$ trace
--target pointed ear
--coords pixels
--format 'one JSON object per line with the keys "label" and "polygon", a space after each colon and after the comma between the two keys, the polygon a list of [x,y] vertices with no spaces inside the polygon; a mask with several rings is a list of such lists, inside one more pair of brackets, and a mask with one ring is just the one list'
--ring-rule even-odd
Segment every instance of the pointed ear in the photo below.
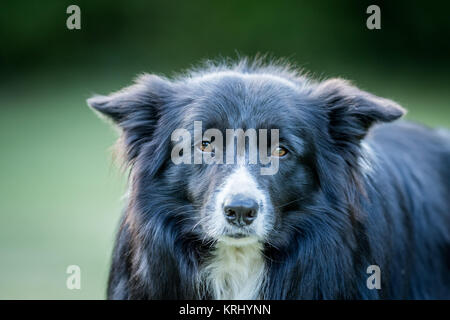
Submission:
{"label": "pointed ear", "polygon": [[119,150],[123,151],[127,160],[131,161],[137,157],[144,143],[151,140],[157,127],[160,115],[160,111],[167,100],[172,91],[172,83],[168,80],[152,75],[144,75],[137,79],[135,84],[120,91],[106,96],[95,96],[87,100],[88,105],[98,113],[111,120],[122,129],[122,134],[119,140],[121,142]]}
{"label": "pointed ear", "polygon": [[92,97],[87,100],[88,105],[93,109],[120,126],[126,129],[126,123],[132,120],[139,120],[136,118],[148,117],[149,120],[156,116],[158,107],[162,104],[164,96],[166,95],[170,85],[169,81],[154,75],[145,74],[136,80],[135,84],[107,96],[97,95]]}
{"label": "pointed ear", "polygon": [[359,142],[366,134],[371,125],[377,122],[391,122],[403,116],[406,112],[400,105],[391,100],[375,96],[367,92],[361,90],[342,79],[330,79],[319,84],[316,90],[317,96],[325,105],[329,120],[329,130],[330,134],[337,142],[341,142],[345,144],[349,142]]}

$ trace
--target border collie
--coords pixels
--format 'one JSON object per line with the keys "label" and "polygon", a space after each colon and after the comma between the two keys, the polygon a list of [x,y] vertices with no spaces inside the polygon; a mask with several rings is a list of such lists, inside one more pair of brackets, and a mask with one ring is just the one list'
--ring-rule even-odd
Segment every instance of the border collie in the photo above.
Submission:
{"label": "border collie", "polygon": [[[87,101],[90,106],[121,129],[120,145],[125,163],[130,170],[127,204],[120,226],[113,255],[107,295],[111,299],[447,299],[450,295],[450,133],[444,129],[435,130],[404,121],[396,121],[406,112],[397,103],[368,93],[341,79],[317,81],[308,78],[286,63],[242,59],[233,63],[210,63],[172,79],[148,74],[139,77],[134,85],[107,96],[95,96]],[[261,171],[272,167],[268,174]]]}

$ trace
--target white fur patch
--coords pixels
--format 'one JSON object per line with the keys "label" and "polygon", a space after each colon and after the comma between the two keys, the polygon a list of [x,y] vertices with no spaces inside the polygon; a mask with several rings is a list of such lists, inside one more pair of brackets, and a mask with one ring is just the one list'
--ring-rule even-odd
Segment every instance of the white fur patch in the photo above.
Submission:
{"label": "white fur patch", "polygon": [[[260,240],[266,235],[270,217],[264,208],[267,208],[268,197],[258,186],[257,182],[245,166],[241,166],[228,176],[222,185],[215,199],[215,209],[213,213],[213,220],[208,229],[210,235],[218,240],[210,258],[202,267],[200,278],[201,286],[211,292],[214,299],[247,300],[261,299],[260,288],[264,279],[265,267],[263,255],[263,246]],[[239,238],[224,236],[225,229],[234,228],[224,219],[223,204],[226,198],[238,194],[243,194],[255,200],[259,205],[258,216],[248,228],[252,229],[254,236]]]}
{"label": "white fur patch", "polygon": [[362,141],[361,144],[361,154],[358,160],[358,163],[362,173],[366,176],[370,175],[374,172],[374,168],[375,169],[373,165],[374,161],[373,161],[376,157],[376,155],[373,149],[364,141]]}
{"label": "white fur patch", "polygon": [[255,200],[259,205],[260,209],[257,217],[251,226],[253,228],[257,235],[261,236],[265,235],[266,224],[268,219],[265,209],[267,206],[267,197],[262,190],[259,189],[257,183],[245,166],[240,167],[227,178],[216,197],[215,202],[215,208],[214,212],[215,220],[214,226],[212,226],[214,230],[213,234],[220,236],[223,229],[223,225],[227,225],[223,212],[223,204],[226,198],[238,194],[242,194]]}
{"label": "white fur patch", "polygon": [[206,264],[203,269],[202,276],[205,285],[213,295],[214,299],[249,300],[260,299],[260,290],[261,284],[264,278],[265,267],[262,253],[263,247],[261,243],[255,238],[250,238],[236,239],[225,237],[219,240],[210,260]]}
{"label": "white fur patch", "polygon": [[243,194],[248,196],[254,199],[258,202],[262,202],[265,198],[263,193],[259,189],[255,180],[244,166],[240,167],[228,177],[223,187],[217,197],[218,204],[222,204],[225,198],[226,197],[235,194]]}

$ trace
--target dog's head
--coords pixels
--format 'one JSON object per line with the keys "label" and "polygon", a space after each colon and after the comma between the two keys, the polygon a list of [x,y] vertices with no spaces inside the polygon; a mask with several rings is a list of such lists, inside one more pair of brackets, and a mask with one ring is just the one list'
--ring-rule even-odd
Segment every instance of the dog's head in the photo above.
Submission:
{"label": "dog's head", "polygon": [[[203,237],[238,245],[253,241],[276,242],[280,233],[292,231],[290,220],[306,214],[307,208],[316,202],[325,191],[333,188],[326,183],[331,177],[357,161],[361,141],[374,122],[387,122],[397,119],[404,113],[403,109],[393,102],[362,91],[343,80],[335,79],[317,83],[286,69],[270,66],[253,68],[240,64],[232,67],[217,67],[173,80],[151,75],[140,76],[135,85],[108,96],[97,96],[87,100],[90,106],[116,123],[122,130],[127,162],[133,166],[132,190],[140,196],[141,206],[150,212],[156,198],[160,198],[160,205],[177,204],[183,218],[178,221],[189,226],[189,230]],[[174,211],[168,210],[159,215],[170,214]]]}

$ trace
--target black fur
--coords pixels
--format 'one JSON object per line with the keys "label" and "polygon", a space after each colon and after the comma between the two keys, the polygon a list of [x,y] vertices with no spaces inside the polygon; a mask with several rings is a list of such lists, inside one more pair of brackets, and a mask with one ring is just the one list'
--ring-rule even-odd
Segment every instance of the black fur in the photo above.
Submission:
{"label": "black fur", "polygon": [[[90,98],[89,105],[113,120],[122,130],[122,144],[127,164],[131,167],[129,203],[124,213],[114,251],[108,290],[108,299],[189,299],[212,298],[212,293],[199,290],[197,276],[214,243],[197,223],[205,203],[230,169],[228,165],[175,165],[170,161],[171,133],[177,128],[192,128],[193,120],[202,120],[204,128],[280,128],[280,138],[290,150],[289,157],[281,162],[279,172],[273,176],[259,176],[258,181],[269,194],[274,206],[274,222],[270,234],[264,242],[267,271],[260,296],[265,299],[450,299],[450,189],[450,134],[444,130],[437,131],[406,122],[388,123],[401,117],[405,111],[394,102],[371,95],[340,79],[334,79],[317,83],[310,80],[283,64],[243,61],[238,63],[210,65],[172,80],[146,75],[138,79],[137,84],[113,95]],[[380,265],[382,285],[380,290],[369,290],[366,285],[368,265]]]}

